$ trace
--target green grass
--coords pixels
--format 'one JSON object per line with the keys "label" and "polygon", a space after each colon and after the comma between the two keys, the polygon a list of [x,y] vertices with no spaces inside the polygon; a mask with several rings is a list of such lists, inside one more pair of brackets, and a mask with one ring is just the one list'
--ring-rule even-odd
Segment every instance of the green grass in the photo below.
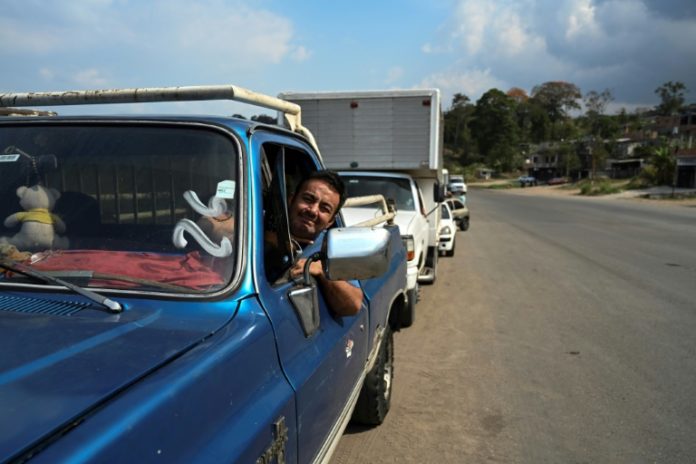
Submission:
{"label": "green grass", "polygon": [[597,180],[583,180],[575,184],[576,188],[580,188],[580,195],[591,196],[598,196],[619,193],[623,191],[626,184],[626,182],[607,179],[601,179]]}

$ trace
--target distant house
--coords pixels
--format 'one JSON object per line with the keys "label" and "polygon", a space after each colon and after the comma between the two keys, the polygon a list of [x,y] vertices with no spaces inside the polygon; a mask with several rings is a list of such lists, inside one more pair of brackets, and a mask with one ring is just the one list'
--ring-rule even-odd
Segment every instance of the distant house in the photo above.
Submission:
{"label": "distant house", "polygon": [[635,156],[638,148],[644,145],[643,139],[638,139],[631,137],[624,137],[615,140],[615,148],[611,158],[607,160],[606,165],[609,171],[610,178],[629,178],[637,175],[642,170],[646,163],[645,159],[639,156]]}
{"label": "distant house", "polygon": [[679,122],[672,136],[677,140],[675,153],[677,164],[677,175],[676,182],[678,187],[691,188],[696,188],[696,105],[690,105],[681,114],[679,118]]}

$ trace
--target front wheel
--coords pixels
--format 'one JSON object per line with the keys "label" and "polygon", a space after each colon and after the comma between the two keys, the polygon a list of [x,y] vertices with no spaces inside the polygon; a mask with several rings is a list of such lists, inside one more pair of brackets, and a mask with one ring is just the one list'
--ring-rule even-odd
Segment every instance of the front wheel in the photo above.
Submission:
{"label": "front wheel", "polygon": [[352,418],[353,422],[366,425],[378,425],[383,422],[390,408],[390,404],[394,371],[394,356],[393,333],[387,326],[375,364],[365,378]]}
{"label": "front wheel", "polygon": [[469,217],[462,219],[459,225],[460,230],[464,231],[468,230],[469,226]]}
{"label": "front wheel", "polygon": [[455,251],[455,247],[456,243],[453,237],[453,241],[451,250],[447,250],[444,254],[448,257],[450,257],[454,256]]}
{"label": "front wheel", "polygon": [[418,295],[418,287],[416,284],[416,287],[407,291],[407,295],[408,301],[407,305],[405,305],[400,313],[400,327],[404,328],[412,326],[414,322],[415,318],[415,314],[416,306]]}

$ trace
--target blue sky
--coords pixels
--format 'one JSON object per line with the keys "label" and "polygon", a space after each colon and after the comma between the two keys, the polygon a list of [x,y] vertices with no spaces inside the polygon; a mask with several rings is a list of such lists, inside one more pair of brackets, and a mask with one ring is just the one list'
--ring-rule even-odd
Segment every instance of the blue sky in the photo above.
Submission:
{"label": "blue sky", "polygon": [[[465,93],[474,102],[491,87],[505,91],[514,86],[530,92],[534,86],[553,80],[571,81],[583,91],[611,89],[615,99],[608,111],[654,106],[660,101],[653,91],[666,81],[682,81],[689,90],[687,102],[696,101],[696,2],[692,0],[408,0],[397,1],[163,0],[0,0],[0,92],[15,92],[217,84],[229,83],[272,95],[285,91],[406,89],[424,87],[441,88],[445,110],[455,92]],[[262,111],[221,103],[170,104],[179,112],[215,111],[253,115]],[[154,112],[140,104],[119,107],[119,112]],[[71,113],[74,109],[60,108],[60,113]]]}

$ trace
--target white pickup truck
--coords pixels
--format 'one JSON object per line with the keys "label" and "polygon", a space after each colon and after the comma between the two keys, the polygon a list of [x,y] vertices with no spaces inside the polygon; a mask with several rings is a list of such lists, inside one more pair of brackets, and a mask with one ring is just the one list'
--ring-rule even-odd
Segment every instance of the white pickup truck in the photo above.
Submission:
{"label": "white pickup truck", "polygon": [[[416,182],[407,174],[390,172],[354,171],[343,171],[338,172],[345,181],[348,198],[371,195],[382,195],[394,206],[395,214],[394,221],[398,226],[407,251],[407,293],[408,307],[402,312],[401,325],[407,327],[413,324],[415,313],[415,306],[418,296],[418,278],[424,271],[426,264],[428,252],[428,221],[422,194]],[[356,225],[368,221],[382,213],[376,204],[359,206],[347,206],[342,209],[344,219],[348,225]]]}

